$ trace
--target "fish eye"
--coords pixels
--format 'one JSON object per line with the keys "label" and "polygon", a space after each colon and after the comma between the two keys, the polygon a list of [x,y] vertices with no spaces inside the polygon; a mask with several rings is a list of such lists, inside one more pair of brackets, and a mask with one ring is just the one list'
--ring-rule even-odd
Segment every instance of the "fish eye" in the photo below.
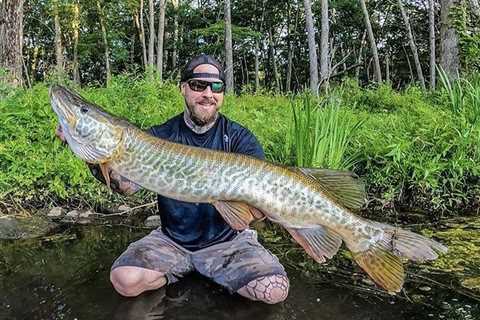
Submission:
{"label": "fish eye", "polygon": [[83,105],[80,109],[80,112],[85,114],[86,113],[90,110],[86,107],[84,106]]}

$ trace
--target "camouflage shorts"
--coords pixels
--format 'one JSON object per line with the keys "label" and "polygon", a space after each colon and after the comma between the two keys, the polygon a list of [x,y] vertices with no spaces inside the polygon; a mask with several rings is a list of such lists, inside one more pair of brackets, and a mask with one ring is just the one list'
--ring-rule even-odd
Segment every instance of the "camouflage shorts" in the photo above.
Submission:
{"label": "camouflage shorts", "polygon": [[159,230],[155,230],[147,236],[129,245],[126,251],[114,262],[112,269],[122,266],[135,266],[157,271],[165,274],[169,284],[174,282],[187,273],[196,271],[228,289],[231,292],[235,292],[256,278],[277,274],[286,275],[284,268],[279,262],[278,258],[266,249],[258,242],[256,232],[252,230],[246,230],[238,234],[233,240],[214,245],[194,252],[187,250],[176,243]]}

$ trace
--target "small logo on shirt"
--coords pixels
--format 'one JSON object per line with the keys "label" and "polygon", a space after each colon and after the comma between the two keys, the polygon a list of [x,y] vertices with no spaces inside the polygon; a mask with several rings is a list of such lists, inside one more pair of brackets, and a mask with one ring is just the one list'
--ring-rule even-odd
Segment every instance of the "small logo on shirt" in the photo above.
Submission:
{"label": "small logo on shirt", "polygon": [[225,134],[223,137],[225,143],[228,143],[229,142],[229,138],[228,135]]}

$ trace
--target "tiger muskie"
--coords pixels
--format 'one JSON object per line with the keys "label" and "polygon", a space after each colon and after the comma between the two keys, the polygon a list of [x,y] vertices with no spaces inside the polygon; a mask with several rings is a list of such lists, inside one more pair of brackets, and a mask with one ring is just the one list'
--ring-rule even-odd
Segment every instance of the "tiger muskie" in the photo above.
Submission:
{"label": "tiger muskie", "polygon": [[99,164],[108,184],[108,167],[141,186],[164,196],[182,201],[208,203],[212,204],[231,227],[237,230],[244,230],[254,220],[266,218],[283,226],[314,260],[322,263],[336,254],[343,241],[352,253],[353,258],[379,286],[392,293],[401,291],[405,275],[402,262],[404,258],[421,262],[434,259],[448,250],[442,244],[415,233],[392,226],[371,221],[355,215],[351,210],[362,206],[365,199],[363,187],[350,173],[329,170],[289,168],[244,155],[216,151],[174,143],[151,136],[128,122],[112,115],[84,99],[76,93],[62,86],[54,86],[50,88],[51,106],[57,115],[68,145],[78,157],[89,163]]}

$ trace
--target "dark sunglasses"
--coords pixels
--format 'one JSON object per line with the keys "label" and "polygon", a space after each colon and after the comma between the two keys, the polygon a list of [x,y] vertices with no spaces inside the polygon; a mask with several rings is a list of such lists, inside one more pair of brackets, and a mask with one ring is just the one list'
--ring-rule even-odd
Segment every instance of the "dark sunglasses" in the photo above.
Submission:
{"label": "dark sunglasses", "polygon": [[191,90],[198,92],[203,92],[209,86],[212,92],[215,93],[220,93],[224,92],[225,87],[223,82],[212,82],[200,80],[193,79],[188,81],[187,82]]}

